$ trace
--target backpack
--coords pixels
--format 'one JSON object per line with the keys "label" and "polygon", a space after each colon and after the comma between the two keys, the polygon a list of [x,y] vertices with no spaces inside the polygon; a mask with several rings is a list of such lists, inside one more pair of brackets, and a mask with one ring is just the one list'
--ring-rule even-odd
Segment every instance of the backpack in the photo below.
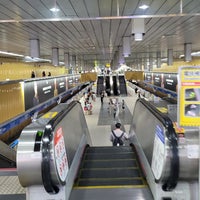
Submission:
{"label": "backpack", "polygon": [[113,130],[112,132],[114,136],[113,145],[114,146],[122,146],[124,144],[122,138],[124,134],[124,132],[122,132],[122,133],[118,138],[115,134]]}

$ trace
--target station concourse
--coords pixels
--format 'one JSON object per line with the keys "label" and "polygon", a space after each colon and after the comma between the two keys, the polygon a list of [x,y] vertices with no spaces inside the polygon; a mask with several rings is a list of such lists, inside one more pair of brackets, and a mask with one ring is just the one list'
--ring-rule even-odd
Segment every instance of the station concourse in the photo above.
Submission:
{"label": "station concourse", "polygon": [[[85,115],[89,131],[91,135],[92,143],[95,146],[112,146],[112,143],[110,141],[111,126],[110,122],[114,123],[113,115],[108,114],[108,109],[109,97],[105,97],[103,106],[101,103],[100,98],[101,97],[97,97],[95,102],[92,102],[93,107],[92,111],[92,115]],[[26,199],[25,194],[25,188],[23,188],[20,184],[17,176],[15,175],[11,176],[7,176],[5,175],[0,177],[0,199],[3,200],[24,200]],[[129,132],[130,126],[130,117],[132,117],[132,113],[134,108],[134,104],[138,96],[134,95],[133,97],[133,93],[131,90],[131,95],[121,97],[117,97],[120,99],[120,102],[123,98],[125,101],[125,112],[127,113],[123,120],[128,118],[128,123],[123,124],[125,131]],[[80,101],[83,107],[84,107],[83,97]],[[94,85],[92,89],[92,90],[96,92],[96,88]],[[120,117],[122,117],[123,119],[124,113],[120,113]],[[102,114],[102,112],[106,113],[104,114],[100,116],[100,112]],[[107,117],[107,119],[104,118]]]}

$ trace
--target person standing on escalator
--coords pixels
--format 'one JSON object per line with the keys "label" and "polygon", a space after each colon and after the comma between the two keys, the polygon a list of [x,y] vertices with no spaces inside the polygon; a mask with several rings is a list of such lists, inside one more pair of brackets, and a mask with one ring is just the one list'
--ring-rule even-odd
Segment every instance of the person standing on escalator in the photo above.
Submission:
{"label": "person standing on escalator", "polygon": [[113,146],[123,146],[126,139],[127,140],[129,138],[128,134],[125,132],[121,130],[121,123],[117,122],[115,125],[115,130],[112,131],[110,135],[110,141],[112,142]]}

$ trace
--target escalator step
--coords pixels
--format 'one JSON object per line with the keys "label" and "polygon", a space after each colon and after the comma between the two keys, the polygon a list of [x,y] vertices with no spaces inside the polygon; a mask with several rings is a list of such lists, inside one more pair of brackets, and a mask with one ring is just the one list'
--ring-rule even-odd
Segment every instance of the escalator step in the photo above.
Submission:
{"label": "escalator step", "polygon": [[84,178],[125,178],[136,177],[140,177],[141,175],[138,169],[134,168],[110,168],[105,169],[82,169],[79,178]]}
{"label": "escalator step", "polygon": [[122,179],[84,179],[79,180],[77,187],[78,186],[111,186],[128,185],[140,185],[140,186],[144,185],[142,179],[124,179],[120,178]]}
{"label": "escalator step", "polygon": [[99,160],[101,161],[93,160],[87,161],[85,160],[82,165],[82,168],[121,168],[125,166],[128,167],[137,167],[137,163],[136,160],[132,159],[128,160]]}
{"label": "escalator step", "polygon": [[134,159],[135,157],[135,155],[132,151],[131,153],[127,153],[111,154],[112,153],[106,154],[99,153],[97,154],[91,154],[93,153],[87,154],[89,153],[85,154],[85,158],[83,159],[88,160],[104,160],[108,159],[106,160],[122,159]]}
{"label": "escalator step", "polygon": [[117,153],[115,154],[119,153],[128,152],[133,152],[133,151],[132,147],[128,146],[112,147],[112,146],[110,147],[88,147],[86,151],[86,153]]}

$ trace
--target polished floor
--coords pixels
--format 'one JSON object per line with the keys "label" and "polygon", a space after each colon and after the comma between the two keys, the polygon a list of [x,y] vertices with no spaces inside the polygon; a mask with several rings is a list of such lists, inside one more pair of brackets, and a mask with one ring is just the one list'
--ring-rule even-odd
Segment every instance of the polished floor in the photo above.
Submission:
{"label": "polished floor", "polygon": [[[91,135],[92,143],[93,146],[111,146],[112,144],[109,139],[111,130],[111,126],[114,124],[115,120],[113,114],[109,112],[108,106],[109,98],[107,97],[104,98],[104,103],[102,104],[101,105],[100,98],[97,97],[95,102],[92,102],[93,107],[91,115],[85,115],[90,135]],[[0,200],[26,200],[25,189],[20,186],[19,181],[17,176],[5,176],[0,174]],[[123,98],[125,102],[125,109],[124,111],[120,110],[119,114],[119,118],[123,125],[124,130],[128,133],[129,133],[130,126],[132,118],[132,115],[135,103],[137,97],[129,87],[128,90],[129,95],[126,97],[118,97],[120,103],[121,102]],[[83,104],[83,98],[79,101]],[[96,91],[96,88],[94,86],[93,91]]]}

